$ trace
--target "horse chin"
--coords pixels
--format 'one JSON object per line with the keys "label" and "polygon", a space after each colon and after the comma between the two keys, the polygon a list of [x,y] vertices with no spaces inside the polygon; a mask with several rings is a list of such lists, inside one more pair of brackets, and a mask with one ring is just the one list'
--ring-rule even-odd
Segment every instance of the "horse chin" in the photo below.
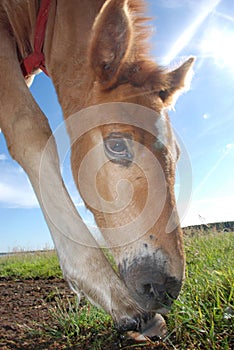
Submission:
{"label": "horse chin", "polygon": [[129,337],[136,341],[144,341],[148,338],[164,338],[167,334],[167,330],[166,323],[162,315],[153,313],[149,313],[141,317],[136,317],[136,319],[132,319],[127,317],[126,318],[122,318],[120,323],[118,324],[117,329],[120,333],[126,332]]}
{"label": "horse chin", "polygon": [[159,314],[154,314],[156,315],[152,318],[146,321],[147,322],[143,321],[141,323],[141,330],[139,331],[130,331],[126,334],[136,342],[141,341],[147,341],[147,338],[164,338],[167,334],[167,328],[166,323],[163,317]]}

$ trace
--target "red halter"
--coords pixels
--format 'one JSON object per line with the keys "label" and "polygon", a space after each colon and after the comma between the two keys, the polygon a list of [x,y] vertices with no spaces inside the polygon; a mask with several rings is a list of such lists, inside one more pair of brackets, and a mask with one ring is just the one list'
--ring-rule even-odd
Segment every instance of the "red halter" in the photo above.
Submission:
{"label": "red halter", "polygon": [[45,59],[43,51],[43,47],[45,35],[47,21],[48,17],[50,2],[50,0],[42,0],[36,22],[36,25],[34,39],[34,51],[30,55],[25,58],[21,64],[21,69],[24,76],[26,78],[32,74],[33,74],[34,70],[39,69],[41,69],[44,73],[48,75],[48,73],[45,66]]}

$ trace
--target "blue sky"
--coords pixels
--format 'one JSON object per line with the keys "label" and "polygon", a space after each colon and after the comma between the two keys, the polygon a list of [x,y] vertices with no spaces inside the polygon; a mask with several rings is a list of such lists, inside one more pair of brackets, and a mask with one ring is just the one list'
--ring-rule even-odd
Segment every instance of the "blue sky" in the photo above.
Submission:
{"label": "blue sky", "polygon": [[[177,177],[176,187],[181,215],[182,225],[196,224],[220,221],[234,220],[234,188],[233,184],[234,162],[234,9],[234,1],[224,0],[149,0],[148,14],[152,17],[152,48],[151,53],[158,63],[173,67],[187,56],[192,55],[197,57],[190,91],[180,97],[174,110],[170,111],[171,122],[177,135],[185,147],[189,158],[192,170],[192,194],[184,199],[179,196],[186,174],[189,175],[189,168],[179,163],[180,176]],[[0,134],[0,251],[5,251],[22,248],[27,249],[40,249],[46,247],[53,247],[50,235],[26,175],[16,162],[12,161],[7,151],[3,134]],[[31,88],[33,94],[43,110],[48,117],[53,131],[62,122],[62,113],[49,78],[41,73],[35,80]],[[62,166],[66,184],[78,208],[85,220],[92,224],[92,217],[84,207],[75,189],[69,169],[69,156],[67,156]]]}

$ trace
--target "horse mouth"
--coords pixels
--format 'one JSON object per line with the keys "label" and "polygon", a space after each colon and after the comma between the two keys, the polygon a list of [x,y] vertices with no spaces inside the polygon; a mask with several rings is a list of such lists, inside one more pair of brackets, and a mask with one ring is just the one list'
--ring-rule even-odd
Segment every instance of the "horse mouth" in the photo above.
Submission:
{"label": "horse mouth", "polygon": [[152,338],[150,339],[159,338],[163,338],[168,334],[167,330],[166,323],[162,316],[160,314],[156,314],[152,319],[142,326],[141,332],[131,331],[128,332],[128,336],[134,340],[136,342],[147,341],[147,338]]}
{"label": "horse mouth", "polygon": [[164,338],[167,334],[167,329],[165,321],[161,315],[157,313],[158,314],[152,313],[145,314],[138,317],[138,315],[135,319],[127,318],[123,318],[120,322],[116,328],[120,333],[127,332],[128,336],[137,342],[140,341],[144,341],[148,338]]}

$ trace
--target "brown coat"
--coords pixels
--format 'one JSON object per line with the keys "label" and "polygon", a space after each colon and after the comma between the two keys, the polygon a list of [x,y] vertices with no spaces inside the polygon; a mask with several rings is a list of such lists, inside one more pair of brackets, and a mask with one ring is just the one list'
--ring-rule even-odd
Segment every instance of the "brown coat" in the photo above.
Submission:
{"label": "brown coat", "polygon": [[114,271],[78,214],[64,186],[60,173],[56,145],[47,120],[27,88],[20,67],[21,60],[32,52],[36,18],[40,4],[40,0],[0,0],[0,89],[1,93],[0,110],[0,126],[6,138],[10,153],[26,171],[36,193],[56,246],[65,278],[78,294],[80,289],[94,302],[105,309],[122,329],[136,329],[147,335],[164,335],[165,324],[161,316],[154,314],[166,311],[163,305],[170,307],[172,300],[178,296],[184,273],[184,259],[182,237],[176,212],[174,192],[175,164],[179,155],[179,150],[165,109],[173,103],[175,96],[185,85],[185,78],[193,62],[192,57],[175,71],[167,72],[149,58],[146,40],[148,34],[143,16],[144,2],[139,0],[51,0],[49,15],[44,45],[46,67],[55,87],[71,139],[72,150],[71,163],[75,182],[88,208],[92,211],[119,268],[119,275]]}

